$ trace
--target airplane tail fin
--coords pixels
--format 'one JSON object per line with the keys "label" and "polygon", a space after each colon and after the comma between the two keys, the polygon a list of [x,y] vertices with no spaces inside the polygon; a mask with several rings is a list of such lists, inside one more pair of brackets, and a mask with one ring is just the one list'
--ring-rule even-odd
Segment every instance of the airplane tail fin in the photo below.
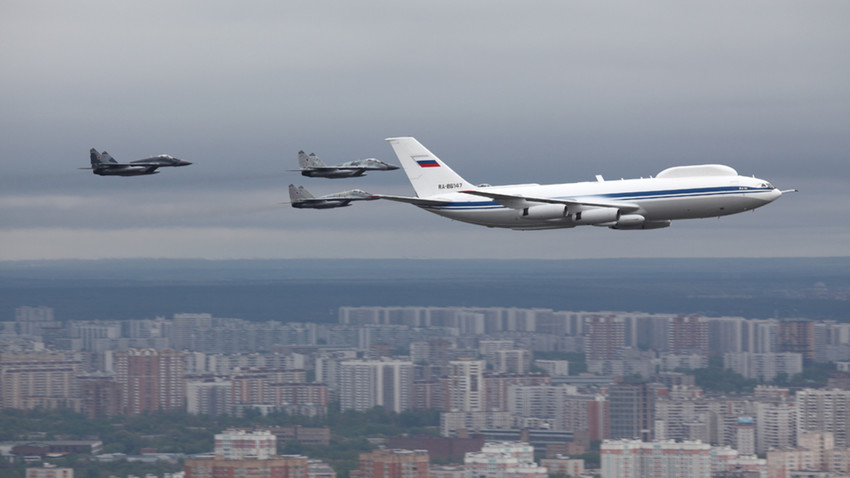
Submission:
{"label": "airplane tail fin", "polygon": [[301,168],[324,167],[325,165],[313,152],[308,156],[303,150],[298,152],[299,165]]}
{"label": "airplane tail fin", "polygon": [[413,137],[386,138],[393,148],[418,197],[422,198],[467,189],[474,189],[473,185],[465,180],[426,148]]}
{"label": "airplane tail fin", "polygon": [[90,148],[90,159],[92,168],[95,168],[102,163],[102,159],[101,155],[96,149],[92,148],[91,150]]}
{"label": "airplane tail fin", "polygon": [[301,185],[297,187],[291,183],[289,186],[289,194],[291,202],[294,203],[302,201],[306,199],[311,199],[315,197]]}
{"label": "airplane tail fin", "polygon": [[107,163],[119,163],[115,159],[111,157],[107,151],[103,151],[101,155],[102,162]]}
{"label": "airplane tail fin", "polygon": [[299,194],[302,199],[313,199],[314,197],[313,195],[302,186],[299,186],[298,189]]}

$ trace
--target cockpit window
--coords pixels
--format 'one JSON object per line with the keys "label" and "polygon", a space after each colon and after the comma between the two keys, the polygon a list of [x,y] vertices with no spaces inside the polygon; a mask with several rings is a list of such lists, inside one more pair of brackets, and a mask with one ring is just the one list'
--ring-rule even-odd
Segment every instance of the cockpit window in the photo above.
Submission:
{"label": "cockpit window", "polygon": [[760,186],[761,188],[770,189],[775,189],[773,185],[769,183],[765,182],[763,184],[762,182]]}

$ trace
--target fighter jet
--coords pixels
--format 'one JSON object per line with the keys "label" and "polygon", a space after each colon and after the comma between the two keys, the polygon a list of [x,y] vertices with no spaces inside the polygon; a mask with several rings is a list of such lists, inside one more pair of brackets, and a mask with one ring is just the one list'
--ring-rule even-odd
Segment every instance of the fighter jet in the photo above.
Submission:
{"label": "fighter jet", "polygon": [[126,163],[119,163],[105,151],[99,153],[93,147],[90,151],[91,168],[81,168],[82,169],[91,169],[94,174],[104,176],[133,176],[154,174],[158,173],[157,169],[161,167],[176,167],[190,165],[193,163],[164,154]]}
{"label": "fighter jet", "polygon": [[318,197],[315,197],[301,185],[297,187],[290,183],[289,188],[289,192],[292,208],[298,208],[325,209],[349,206],[352,201],[367,200],[373,200],[378,198],[364,191],[357,189],[336,193]]}
{"label": "fighter jet", "polygon": [[339,178],[357,177],[364,176],[367,170],[381,171],[399,169],[398,166],[388,164],[374,158],[370,158],[346,162],[341,164],[328,166],[313,153],[308,156],[304,151],[299,151],[298,156],[300,169],[293,171],[300,171],[303,176],[310,177]]}

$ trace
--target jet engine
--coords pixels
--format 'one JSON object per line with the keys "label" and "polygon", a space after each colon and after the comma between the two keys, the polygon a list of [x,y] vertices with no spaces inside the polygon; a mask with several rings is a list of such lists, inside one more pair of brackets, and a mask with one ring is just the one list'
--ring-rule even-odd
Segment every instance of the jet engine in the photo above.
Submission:
{"label": "jet engine", "polygon": [[576,212],[573,216],[573,222],[578,225],[609,225],[605,223],[616,224],[620,217],[620,211],[616,208],[600,207]]}
{"label": "jet engine", "polygon": [[543,204],[528,207],[521,210],[521,216],[523,219],[536,220],[563,220],[567,214],[567,206],[558,204]]}
{"label": "jet engine", "polygon": [[625,228],[633,228],[638,227],[645,223],[645,217],[641,215],[637,214],[628,214],[620,216],[615,224],[610,227]]}

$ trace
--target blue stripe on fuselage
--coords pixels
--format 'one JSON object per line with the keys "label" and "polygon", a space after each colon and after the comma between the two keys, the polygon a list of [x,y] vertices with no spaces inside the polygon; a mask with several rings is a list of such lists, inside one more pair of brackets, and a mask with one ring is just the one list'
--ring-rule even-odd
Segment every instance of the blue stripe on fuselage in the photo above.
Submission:
{"label": "blue stripe on fuselage", "polygon": [[[566,196],[553,198],[580,202],[584,199],[590,201],[594,199],[611,199],[615,201],[658,199],[715,196],[770,191],[770,188],[757,188],[745,186],[733,186],[729,187],[696,188],[677,190],[660,190],[613,193],[583,196]],[[419,206],[427,209],[452,210],[484,210],[506,208],[495,201],[471,201],[469,202],[453,202],[446,205],[436,206]]]}

